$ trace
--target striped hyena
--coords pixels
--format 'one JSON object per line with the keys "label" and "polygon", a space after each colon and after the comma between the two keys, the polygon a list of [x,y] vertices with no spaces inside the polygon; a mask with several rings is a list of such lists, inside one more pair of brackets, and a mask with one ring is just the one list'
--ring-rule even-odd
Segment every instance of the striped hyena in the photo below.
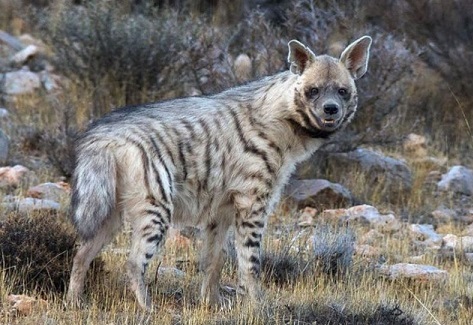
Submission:
{"label": "striped hyena", "polygon": [[210,96],[191,97],[119,109],[93,123],[77,142],[71,209],[73,223],[81,239],[81,244],[74,259],[68,294],[69,301],[77,302],[83,289],[85,275],[92,260],[111,239],[122,223],[121,216],[132,225],[131,248],[127,264],[127,271],[132,289],[141,307],[150,308],[144,277],[147,266],[163,239],[170,224],[199,226],[206,235],[203,250],[203,279],[201,294],[203,300],[212,304],[219,301],[219,278],[224,261],[222,249],[229,229],[233,226],[238,263],[239,290],[255,300],[260,294],[259,283],[261,241],[266,221],[297,163],[307,158],[336,132],[352,120],[357,106],[357,94],[354,81],[364,75],[367,69],[371,38],[365,35],[348,46],[338,59],[325,55],[317,56],[306,46],[295,40],[288,42],[290,70]]}

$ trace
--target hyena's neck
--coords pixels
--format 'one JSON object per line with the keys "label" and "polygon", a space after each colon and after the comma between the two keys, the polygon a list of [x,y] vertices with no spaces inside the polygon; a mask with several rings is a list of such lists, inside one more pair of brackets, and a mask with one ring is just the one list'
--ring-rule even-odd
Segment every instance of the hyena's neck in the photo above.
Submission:
{"label": "hyena's neck", "polygon": [[293,161],[298,162],[307,158],[321,146],[327,140],[322,138],[316,139],[301,132],[291,124],[294,108],[294,88],[297,82],[298,76],[289,71],[285,71],[242,86],[230,89],[214,97],[225,99],[225,102],[232,101],[237,110],[242,114],[251,116],[257,123],[253,124],[258,130],[270,135],[272,139],[277,139],[278,143],[284,148],[287,155],[290,155]]}

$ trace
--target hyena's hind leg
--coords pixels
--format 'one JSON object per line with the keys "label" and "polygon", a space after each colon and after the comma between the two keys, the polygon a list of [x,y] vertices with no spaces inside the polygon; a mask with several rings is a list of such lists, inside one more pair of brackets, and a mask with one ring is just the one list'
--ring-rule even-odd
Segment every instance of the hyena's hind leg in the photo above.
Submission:
{"label": "hyena's hind leg", "polygon": [[110,242],[121,225],[121,220],[118,213],[112,213],[97,232],[91,239],[83,240],[81,242],[77,252],[73,260],[73,264],[67,296],[67,302],[76,307],[80,304],[86,275],[92,261],[106,244]]}
{"label": "hyena's hind leg", "polygon": [[232,219],[225,216],[221,216],[221,219],[209,223],[204,230],[204,244],[201,262],[201,268],[204,275],[201,290],[201,298],[203,302],[211,305],[215,305],[221,302],[219,290],[221,285],[219,283],[221,275],[221,271],[225,261],[224,250],[226,243],[227,235]]}
{"label": "hyena's hind leg", "polygon": [[130,283],[130,289],[134,292],[138,302],[142,308],[149,310],[151,306],[150,300],[144,278],[149,263],[161,245],[164,239],[169,226],[173,208],[171,202],[158,202],[151,198],[147,198],[134,207],[138,212],[131,217],[132,234],[130,254],[127,263],[127,270]]}

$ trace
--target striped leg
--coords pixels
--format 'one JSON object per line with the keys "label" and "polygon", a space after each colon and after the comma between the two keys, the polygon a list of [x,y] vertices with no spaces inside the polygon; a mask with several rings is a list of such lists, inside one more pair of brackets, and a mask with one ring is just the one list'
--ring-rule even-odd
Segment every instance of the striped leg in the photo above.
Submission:
{"label": "striped leg", "polygon": [[202,301],[210,305],[215,305],[220,303],[219,282],[221,275],[221,271],[225,261],[224,255],[223,253],[225,245],[228,229],[230,225],[231,218],[221,218],[218,223],[215,221],[206,226],[205,233],[205,238],[202,259],[202,263],[201,267],[204,273],[204,276],[201,289],[201,297]]}
{"label": "striped leg", "polygon": [[76,306],[80,304],[80,299],[83,291],[86,274],[92,261],[104,246],[110,242],[114,235],[121,225],[121,221],[118,215],[115,213],[108,218],[94,237],[88,240],[83,240],[74,258],[73,263],[67,297],[67,301],[71,304]]}
{"label": "striped leg", "polygon": [[239,290],[245,294],[248,294],[250,299],[257,302],[261,297],[261,291],[259,282],[261,262],[260,260],[262,236],[264,229],[266,214],[264,201],[253,198],[248,198],[240,200],[246,204],[246,209],[241,206],[237,211],[235,226],[235,242],[238,262],[239,284]]}
{"label": "striped leg", "polygon": [[131,249],[127,264],[128,275],[130,282],[130,286],[142,308],[149,310],[151,306],[144,279],[145,273],[148,265],[160,245],[163,241],[169,226],[172,208],[164,205],[154,203],[147,200],[143,205],[141,210],[145,214],[134,219],[132,223],[132,230]]}

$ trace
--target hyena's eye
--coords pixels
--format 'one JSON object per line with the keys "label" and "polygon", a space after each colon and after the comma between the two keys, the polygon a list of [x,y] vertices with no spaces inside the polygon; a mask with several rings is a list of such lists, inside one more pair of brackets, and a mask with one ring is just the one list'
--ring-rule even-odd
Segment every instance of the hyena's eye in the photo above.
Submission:
{"label": "hyena's eye", "polygon": [[347,96],[348,94],[348,90],[345,88],[339,88],[338,92],[340,96],[341,95],[343,97]]}
{"label": "hyena's eye", "polygon": [[313,98],[319,94],[319,89],[317,87],[313,87],[309,89],[308,93],[309,97]]}

